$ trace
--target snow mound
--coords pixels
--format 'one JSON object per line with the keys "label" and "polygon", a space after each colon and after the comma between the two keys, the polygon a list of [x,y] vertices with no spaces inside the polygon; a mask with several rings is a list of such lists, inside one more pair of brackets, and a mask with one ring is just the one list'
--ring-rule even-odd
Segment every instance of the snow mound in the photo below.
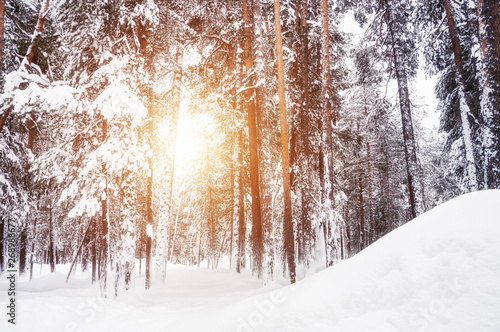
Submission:
{"label": "snow mound", "polygon": [[[238,331],[448,331],[500,331],[500,190],[471,193],[457,198],[435,208],[385,236],[354,257],[289,287],[282,289],[282,300],[279,304],[261,299],[260,308],[239,320]],[[262,302],[267,304],[267,311],[262,309]]]}

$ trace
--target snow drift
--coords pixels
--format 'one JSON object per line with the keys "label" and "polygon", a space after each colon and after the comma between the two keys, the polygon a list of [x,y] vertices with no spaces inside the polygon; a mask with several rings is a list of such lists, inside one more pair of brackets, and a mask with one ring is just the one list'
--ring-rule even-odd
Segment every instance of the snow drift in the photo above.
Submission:
{"label": "snow drift", "polygon": [[245,322],[256,326],[254,330],[285,331],[465,331],[500,331],[500,191],[484,191],[461,196],[435,208],[385,236],[354,257],[283,290],[284,303],[275,308],[275,313],[257,326],[258,320]]}
{"label": "snow drift", "polygon": [[[135,288],[113,300],[96,300],[97,286],[90,286],[89,276],[85,274],[78,275],[67,285],[63,283],[64,276],[58,273],[41,276],[31,282],[23,281],[19,283],[19,297],[18,326],[7,325],[5,317],[0,320],[0,331],[261,331],[470,331],[500,331],[500,191],[482,191],[456,198],[426,213],[382,238],[354,257],[305,279],[293,285],[284,287],[276,282],[264,287],[246,271],[241,275],[225,270],[214,270],[179,267],[168,270],[167,286],[156,284],[150,291],[142,290],[144,278],[135,278]],[[3,275],[1,279],[0,307],[5,308],[6,300]]]}

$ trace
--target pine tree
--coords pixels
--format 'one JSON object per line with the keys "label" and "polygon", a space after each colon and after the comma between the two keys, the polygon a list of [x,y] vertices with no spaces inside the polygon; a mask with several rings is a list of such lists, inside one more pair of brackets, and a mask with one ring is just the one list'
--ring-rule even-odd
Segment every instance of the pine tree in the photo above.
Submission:
{"label": "pine tree", "polygon": [[325,243],[329,242],[330,233],[330,224],[333,220],[331,213],[334,207],[334,190],[333,185],[335,180],[334,175],[333,130],[337,120],[335,112],[333,108],[333,96],[331,87],[330,42],[329,15],[328,0],[321,0],[321,25],[322,29],[321,36],[321,60],[322,104],[322,148],[320,158],[321,167],[320,175],[322,181],[322,202],[326,220],[323,221],[323,228],[325,236]]}
{"label": "pine tree", "polygon": [[[3,81],[3,73],[4,75],[3,68],[3,58],[4,40],[5,20],[5,0],[1,0],[0,3],[0,76]],[[3,124],[0,128],[3,127]]]}
{"label": "pine tree", "polygon": [[417,145],[414,133],[409,88],[409,79],[415,75],[417,63],[415,48],[416,31],[411,28],[412,17],[407,16],[412,13],[414,4],[410,1],[393,2],[389,1],[381,1],[380,3],[374,2],[362,6],[357,18],[360,23],[366,22],[366,14],[375,11],[376,17],[373,24],[369,27],[372,34],[376,40],[383,57],[387,61],[390,74],[394,73],[398,87],[398,93],[402,124],[407,175],[408,195],[410,204],[409,208],[411,219],[424,211],[424,201],[422,193],[423,189],[420,184],[422,175],[417,154]]}
{"label": "pine tree", "polygon": [[284,249],[289,270],[291,283],[295,283],[296,279],[294,243],[294,234],[292,218],[291,186],[290,181],[289,157],[288,144],[288,131],[286,107],[285,85],[283,56],[281,36],[281,24],[279,0],[274,0],[276,34],[276,41],[278,69],[279,96],[280,112],[281,143],[282,153],[282,161],[284,208],[284,219],[283,223],[284,243]]}
{"label": "pine tree", "polygon": [[498,1],[490,0],[478,0],[477,5],[479,28],[480,62],[482,90],[481,103],[481,112],[484,122],[483,137],[485,172],[485,185],[490,188],[498,188],[500,185],[500,83],[500,18],[499,5]]}
{"label": "pine tree", "polygon": [[[261,201],[259,183],[259,172],[257,128],[257,123],[254,94],[254,80],[251,76],[246,78],[247,82],[246,102],[248,115],[249,137],[250,159],[250,172],[252,199],[252,235],[251,235],[253,259],[253,269],[257,274],[259,278],[262,276],[263,270],[263,233],[261,211]],[[252,47],[253,42],[251,28],[251,11],[249,0],[243,0],[244,35],[245,45],[245,66],[246,74],[250,76],[253,69]]]}
{"label": "pine tree", "polygon": [[236,270],[238,273],[242,271],[240,270],[245,267],[246,258],[245,251],[246,231],[245,210],[244,187],[244,179],[243,148],[243,135],[240,131],[238,142],[239,165],[238,186],[238,204],[237,208],[238,218],[238,234],[237,247],[238,249]]}
{"label": "pine tree", "polygon": [[[446,138],[442,153],[443,157],[442,168],[445,172],[441,182],[449,192],[441,192],[441,196],[453,197],[459,193],[468,192],[473,188],[468,173],[476,173],[476,187],[483,188],[483,172],[482,143],[480,139],[480,131],[483,126],[479,106],[480,92],[477,53],[473,50],[477,49],[477,19],[469,5],[473,2],[449,3],[449,10],[439,1],[428,0],[419,5],[417,18],[424,45],[424,59],[427,65],[426,69],[431,74],[440,73],[435,89],[440,104],[438,108],[441,112],[440,123],[440,129],[446,133]],[[445,16],[447,24],[441,24]],[[467,151],[472,147],[472,153]],[[465,100],[461,97],[462,91]]]}
{"label": "pine tree", "polygon": [[448,25],[452,45],[456,67],[456,78],[458,89],[458,93],[463,136],[467,167],[467,181],[469,190],[474,191],[478,190],[478,181],[476,171],[476,165],[473,147],[473,141],[471,128],[469,120],[470,109],[467,102],[465,92],[465,85],[463,61],[461,48],[454,16],[455,16],[450,0],[444,0],[443,2],[445,9]]}

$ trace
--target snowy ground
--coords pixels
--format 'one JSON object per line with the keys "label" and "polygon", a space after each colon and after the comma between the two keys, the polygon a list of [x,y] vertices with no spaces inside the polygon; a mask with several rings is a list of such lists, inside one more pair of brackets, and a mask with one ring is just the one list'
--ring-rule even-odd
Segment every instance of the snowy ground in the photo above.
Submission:
{"label": "snowy ground", "polygon": [[[213,270],[176,266],[168,271],[167,286],[155,286],[149,291],[142,290],[143,278],[137,278],[133,290],[112,300],[99,299],[97,286],[90,286],[89,274],[77,274],[66,285],[64,273],[42,274],[31,282],[21,279],[18,285],[17,326],[8,325],[6,315],[7,295],[5,274],[0,277],[0,306],[5,313],[0,316],[0,331],[287,331],[500,331],[500,191],[486,191],[459,197],[432,210],[381,239],[354,257],[305,279],[292,286],[285,286],[282,281],[264,286],[247,272],[241,275],[225,270]],[[62,273],[67,267],[58,267]]]}

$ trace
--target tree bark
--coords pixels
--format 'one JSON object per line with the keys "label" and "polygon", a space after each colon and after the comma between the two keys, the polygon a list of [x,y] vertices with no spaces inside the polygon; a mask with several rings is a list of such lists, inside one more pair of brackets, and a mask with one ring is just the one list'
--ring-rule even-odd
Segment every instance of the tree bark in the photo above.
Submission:
{"label": "tree bark", "polygon": [[[32,237],[31,243],[30,258],[30,280],[32,280],[33,276],[34,255],[35,250],[36,236],[36,232],[37,222],[38,218],[36,216],[34,219]],[[38,206],[37,209],[38,211]],[[1,271],[1,267],[0,269]]]}
{"label": "tree bark", "polygon": [[[153,180],[153,165],[152,158],[148,158],[148,161],[150,173],[148,175],[146,193],[146,215],[147,219],[145,239],[146,260],[145,263],[145,289],[150,289],[151,285],[151,278],[152,256],[152,239],[153,219],[152,200],[153,192],[152,194]],[[153,119],[152,114],[149,114],[150,122],[148,126],[149,130],[150,142],[150,146],[152,146],[151,142],[153,133],[153,125],[152,123]],[[147,113],[153,113],[152,112],[151,106]]]}
{"label": "tree bark", "polygon": [[244,181],[243,177],[244,173],[243,160],[243,134],[244,133],[240,132],[239,137],[239,165],[238,188],[238,228],[238,255],[236,269],[239,274],[241,269],[245,267],[245,244],[246,234],[245,213],[244,190]]}
{"label": "tree bark", "polygon": [[292,214],[291,190],[290,177],[289,159],[288,142],[289,144],[287,121],[285,87],[283,54],[282,47],[280,9],[279,0],[274,0],[274,5],[276,32],[276,39],[278,75],[280,119],[281,139],[282,165],[283,184],[284,208],[284,220],[283,224],[284,248],[289,270],[291,283],[296,282],[295,259],[295,254],[294,250],[295,246]]}
{"label": "tree bark", "polygon": [[[367,162],[367,173],[368,195],[368,217],[369,229],[371,231],[367,234],[368,242],[366,243],[370,243],[373,239],[374,233],[373,206],[373,190],[372,185],[373,181],[372,176],[372,166],[371,147],[369,137],[368,137],[366,142]],[[368,119],[368,104],[366,96],[366,86],[363,87],[364,103],[364,110],[365,118]]]}
{"label": "tree bark", "polygon": [[212,269],[214,269],[216,262],[217,246],[216,227],[215,206],[213,196],[213,187],[212,180],[213,170],[211,169],[210,152],[209,146],[207,142],[205,149],[205,159],[206,166],[205,175],[207,178],[207,195],[206,199],[208,200],[207,218],[208,226],[207,228],[209,244],[209,256],[211,256],[212,262]]}
{"label": "tree bark", "polygon": [[4,238],[4,225],[6,224],[2,216],[0,216],[0,274],[2,274],[4,270],[4,249],[5,245]]}
{"label": "tree bark", "polygon": [[408,84],[408,77],[402,61],[403,56],[396,41],[396,37],[393,30],[392,23],[389,18],[387,22],[393,50],[393,60],[398,87],[398,91],[402,123],[405,157],[406,162],[410,210],[410,218],[413,219],[422,212],[422,199],[418,184],[419,167],[418,164],[416,143],[414,135]]}
{"label": "tree bark", "polygon": [[[4,36],[5,16],[5,0],[0,0],[0,78],[2,78],[3,74],[3,56]],[[1,130],[1,123],[0,125],[0,132]]]}
{"label": "tree bark", "polygon": [[[231,221],[230,244],[230,270],[232,269],[233,255],[234,222],[235,214],[236,202],[235,198],[236,192],[235,184],[236,180],[236,166],[237,162],[235,159],[231,166]],[[228,44],[228,70],[231,75],[236,75],[236,63],[235,59],[236,57],[235,50],[233,44]],[[237,112],[236,88],[232,87],[230,91],[232,97],[230,101],[234,116]],[[240,147],[239,142],[234,142],[232,149],[232,157],[236,159],[238,158],[237,152]],[[238,269],[239,263],[238,257],[236,257],[236,268]]]}
{"label": "tree bark", "polygon": [[26,59],[29,65],[31,65],[35,55],[42,32],[45,18],[49,11],[49,6],[50,0],[46,0],[42,5],[38,18],[36,27],[32,39],[31,43],[27,50]]}
{"label": "tree bark", "polygon": [[458,90],[459,103],[462,126],[462,137],[464,142],[467,174],[467,182],[468,190],[473,191],[478,191],[478,185],[476,169],[476,162],[474,157],[472,132],[468,117],[470,113],[470,109],[465,97],[465,85],[463,61],[459,38],[454,16],[453,9],[450,0],[443,0],[447,19],[448,25],[454,56],[456,68],[456,79]]}
{"label": "tree bark", "polygon": [[[101,296],[107,297],[107,270],[109,253],[108,250],[108,212],[107,189],[107,179],[106,182],[106,186],[102,194],[101,201],[101,217],[100,260],[100,282]],[[103,119],[102,122],[102,141],[103,145],[107,138],[107,120]],[[107,178],[107,169],[106,164],[102,161],[102,173],[105,178]]]}
{"label": "tree bark", "polygon": [[261,210],[263,242],[265,255],[265,278],[272,278],[274,267],[274,246],[270,243],[272,236],[272,214],[271,210],[272,206],[272,199],[270,183],[272,182],[271,161],[270,159],[272,154],[270,141],[271,125],[270,107],[267,107],[267,91],[265,69],[265,42],[263,39],[262,5],[260,0],[253,0],[253,34],[255,42],[253,55],[255,60],[254,64],[256,85],[255,90],[255,94],[258,136],[259,182],[261,201]]}
{"label": "tree bark", "polygon": [[367,242],[366,239],[366,231],[364,207],[363,190],[362,176],[363,175],[359,174],[358,179],[358,185],[359,193],[358,191],[359,205],[360,230],[359,235],[359,249],[360,251],[365,248]]}
{"label": "tree bark", "polygon": [[172,101],[168,117],[169,135],[167,146],[168,163],[167,166],[168,182],[166,186],[167,190],[167,209],[166,218],[160,219],[158,227],[157,253],[157,269],[161,276],[162,283],[166,283],[166,272],[169,246],[167,241],[168,225],[172,218],[172,205],[173,187],[175,168],[176,149],[178,121],[181,99],[181,89],[183,73],[184,44],[180,43],[176,46],[174,62],[175,69],[173,83]]}
{"label": "tree bark", "polygon": [[231,189],[231,193],[230,206],[231,210],[230,217],[230,238],[229,259],[229,267],[230,271],[232,269],[233,247],[234,224],[234,220],[235,212],[234,214],[235,206],[235,172],[235,162],[232,162],[231,165],[230,175]]}
{"label": "tree bark", "polygon": [[301,51],[300,44],[300,31],[301,20],[300,16],[301,0],[296,0],[295,3],[296,7],[295,14],[296,15],[295,20],[296,21],[295,30],[298,39],[293,43],[293,47],[295,56],[292,66],[291,74],[294,84],[293,88],[296,90],[290,96],[293,102],[290,108],[291,117],[290,130],[290,147],[289,151],[290,157],[290,180],[292,188],[292,192],[298,193],[299,184],[295,177],[299,172],[299,163],[297,143],[299,132],[300,97],[301,85],[299,81],[299,65]]}
{"label": "tree bark", "polygon": [[49,208],[49,258],[51,270],[51,273],[55,272],[56,263],[55,262],[55,252],[53,234],[53,206],[52,201]]}
{"label": "tree bark", "polygon": [[372,176],[372,166],[371,149],[370,142],[368,141],[366,142],[367,154],[367,173],[368,195],[368,214],[369,232],[367,235],[368,239],[368,243],[374,242],[375,230],[374,220],[373,213],[373,190],[372,185],[373,181]]}
{"label": "tree bark", "polygon": [[117,235],[119,246],[119,252],[115,257],[116,267],[117,265],[115,284],[115,294],[117,292],[119,281],[123,280],[125,290],[129,290],[135,267],[135,263],[136,243],[135,239],[136,231],[136,224],[134,216],[135,205],[137,200],[134,194],[135,190],[134,185],[135,178],[130,170],[123,170],[120,179],[120,187],[118,191],[118,199],[120,207],[117,226],[114,233]]}
{"label": "tree bark", "polygon": [[333,151],[333,127],[336,122],[336,117],[333,111],[332,102],[332,94],[330,68],[329,23],[328,0],[321,0],[321,24],[322,28],[321,39],[321,69],[322,91],[322,128],[323,144],[321,148],[320,155],[322,166],[323,179],[319,180],[323,183],[322,194],[323,209],[325,216],[325,229],[328,230],[331,222],[331,212],[334,206],[333,185],[334,168]]}
{"label": "tree bark", "polygon": [[302,185],[300,187],[302,202],[300,220],[301,230],[298,235],[302,238],[302,255],[298,256],[307,266],[314,244],[314,231],[311,223],[313,218],[312,213],[314,209],[314,203],[312,199],[312,193],[314,189],[314,176],[313,178],[314,170],[311,164],[313,152],[310,140],[311,137],[309,88],[310,84],[309,79],[309,49],[308,45],[309,41],[308,36],[309,29],[308,24],[308,0],[302,0],[300,8],[299,34],[300,44],[300,50],[299,85],[300,89],[299,126],[299,140],[300,144],[299,159],[299,165]]}
{"label": "tree bark", "polygon": [[[146,185],[146,221],[145,230],[143,227],[143,236],[140,240],[145,239],[145,248],[146,252],[145,263],[145,290],[150,289],[151,285],[152,253],[152,233],[154,220],[153,219],[153,209],[152,205],[153,199],[153,178],[154,166],[152,157],[147,157],[149,172]],[[146,70],[151,76],[151,82],[154,78],[154,73],[153,60],[154,54],[148,49],[149,37],[149,31],[146,26],[140,24],[136,34],[139,41],[141,55],[144,57]],[[147,108],[148,112],[147,141],[150,149],[153,149],[153,145],[155,117],[154,106],[153,84],[149,83],[147,87]],[[139,275],[141,269],[139,267]]]}
{"label": "tree bark", "polygon": [[[67,283],[77,261],[77,259],[82,249],[86,243],[86,240],[90,230],[91,233],[91,229],[93,221],[92,218],[89,222],[89,224],[84,234],[76,253],[69,271],[67,275],[66,282]],[[49,255],[50,257],[50,252]],[[50,271],[53,272],[55,271]]]}
{"label": "tree bark", "polygon": [[[323,158],[325,159],[324,166],[325,179],[329,179],[333,167],[332,158],[332,145],[333,141],[332,132],[332,127],[335,120],[333,116],[332,107],[331,95],[330,58],[329,54],[330,50],[329,43],[329,25],[328,2],[327,0],[321,0],[322,31],[321,38],[321,67],[322,89],[323,128],[324,143],[323,146]],[[325,181],[325,186],[328,186],[323,190],[327,193],[327,197],[331,200],[333,199],[333,192],[329,181]]]}
{"label": "tree bark", "polygon": [[25,273],[26,266],[27,246],[27,239],[28,239],[26,227],[25,227],[21,230],[20,237],[20,243],[19,264],[19,275],[21,275]]}
{"label": "tree bark", "polygon": [[500,188],[500,23],[499,4],[498,0],[478,0],[477,4],[479,27],[480,59],[480,64],[482,84],[481,112],[484,121],[483,140],[485,164],[485,187],[490,188]]}
{"label": "tree bark", "polygon": [[[254,80],[248,76],[246,86],[246,103],[248,116],[249,136],[250,164],[250,175],[252,202],[252,237],[251,235],[252,244],[253,264],[252,268],[259,278],[262,278],[263,258],[264,251],[263,242],[263,232],[261,212],[259,169],[258,151],[257,120],[255,107],[254,88]],[[245,67],[247,75],[252,75],[253,66],[252,53],[252,40],[250,4],[248,0],[243,0],[244,34]]]}
{"label": "tree bark", "polygon": [[90,240],[92,244],[91,243],[92,267],[92,284],[94,284],[97,280],[97,242],[97,226],[96,222],[95,217],[92,217],[91,222],[91,229]]}
{"label": "tree bark", "polygon": [[0,120],[0,132],[1,132],[10,113],[10,109],[7,109],[4,114],[1,115]]}

